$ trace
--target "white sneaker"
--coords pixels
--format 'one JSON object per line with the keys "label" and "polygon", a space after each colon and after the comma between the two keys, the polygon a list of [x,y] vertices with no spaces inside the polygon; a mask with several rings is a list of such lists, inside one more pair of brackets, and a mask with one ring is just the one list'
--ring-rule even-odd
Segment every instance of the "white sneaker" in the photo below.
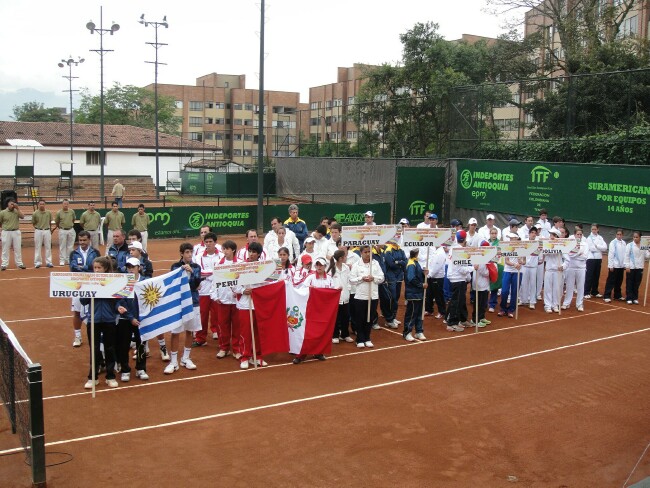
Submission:
{"label": "white sneaker", "polygon": [[394,321],[388,322],[386,324],[387,326],[392,329],[396,329],[398,328],[398,324],[396,320],[392,320]]}
{"label": "white sneaker", "polygon": [[247,369],[249,368],[249,364],[248,360],[244,360],[240,362],[240,369]]}
{"label": "white sneaker", "polygon": [[606,303],[610,303],[612,301],[611,298],[605,298],[604,301]]}
{"label": "white sneaker", "polygon": [[354,342],[354,339],[351,337],[349,336],[345,338],[345,342],[350,343]]}
{"label": "white sneaker", "polygon": [[73,342],[73,347],[80,347],[82,343],[82,341],[81,337],[75,337],[74,341]]}
{"label": "white sneaker", "polygon": [[218,333],[212,333],[212,338],[213,340],[217,340],[218,338]]}
{"label": "white sneaker", "polygon": [[632,304],[633,303],[632,300],[627,300],[627,304]]}
{"label": "white sneaker", "polygon": [[126,373],[126,372],[121,374],[121,378],[120,378],[122,382],[129,382],[130,380],[130,373]]}
{"label": "white sneaker", "polygon": [[[92,389],[93,385],[93,383],[91,379],[88,379],[84,386],[85,389]],[[95,385],[96,387],[99,383],[99,380],[95,380]]]}
{"label": "white sneaker", "polygon": [[137,370],[136,373],[136,377],[142,380],[149,380],[149,377],[145,370]]}
{"label": "white sneaker", "polygon": [[583,306],[579,306],[578,308],[577,306],[577,311],[581,312],[585,311],[584,310]]}
{"label": "white sneaker", "polygon": [[164,374],[171,374],[178,370],[179,368],[178,364],[170,363],[165,367],[164,371]]}
{"label": "white sneaker", "polygon": [[186,369],[191,370],[195,370],[198,368],[197,367],[190,358],[186,358],[188,359],[181,359],[181,366],[184,366]]}
{"label": "white sneaker", "polygon": [[587,294],[582,298],[586,299],[590,299],[593,297],[589,294]]}
{"label": "white sneaker", "polygon": [[221,359],[229,355],[230,353],[230,351],[224,350],[219,350],[217,354],[216,353],[216,358]]}
{"label": "white sneaker", "polygon": [[379,324],[373,324],[372,327],[373,330],[379,330],[380,328]]}
{"label": "white sneaker", "polygon": [[119,386],[117,381],[114,379],[108,379],[107,378],[106,383],[109,388],[116,388]]}
{"label": "white sneaker", "polygon": [[[268,366],[268,363],[262,359],[257,359],[257,366],[261,367]],[[254,366],[255,362],[252,358],[248,360],[250,364]]]}
{"label": "white sneaker", "polygon": [[359,348],[365,348],[365,344],[362,342],[358,343],[357,343],[356,347]]}
{"label": "white sneaker", "polygon": [[567,310],[568,308],[568,306],[566,305],[562,305],[561,309],[563,310]]}
{"label": "white sneaker", "polygon": [[548,313],[552,313],[552,309],[548,308],[545,308],[545,312]]}
{"label": "white sneaker", "polygon": [[339,338],[332,338],[332,343],[334,344],[338,344],[340,342]]}
{"label": "white sneaker", "polygon": [[558,307],[554,307],[553,310],[553,312],[558,313],[559,313],[559,309]]}
{"label": "white sneaker", "polygon": [[419,340],[426,340],[426,338],[423,333],[416,333],[415,338]]}
{"label": "white sneaker", "polygon": [[533,310],[535,309],[535,305],[533,304],[529,304],[529,309]]}
{"label": "white sneaker", "polygon": [[405,340],[409,342],[411,342],[415,340],[412,334],[410,332],[405,336]]}
{"label": "white sneaker", "polygon": [[167,350],[166,346],[160,346],[160,352],[162,361],[165,362],[170,361],[170,356]]}
{"label": "white sneaker", "polygon": [[365,347],[370,348],[374,347],[374,344],[370,341],[366,341],[365,343]]}
{"label": "white sneaker", "polygon": [[637,304],[639,304],[639,301],[637,300],[633,300],[633,304],[639,305]]}

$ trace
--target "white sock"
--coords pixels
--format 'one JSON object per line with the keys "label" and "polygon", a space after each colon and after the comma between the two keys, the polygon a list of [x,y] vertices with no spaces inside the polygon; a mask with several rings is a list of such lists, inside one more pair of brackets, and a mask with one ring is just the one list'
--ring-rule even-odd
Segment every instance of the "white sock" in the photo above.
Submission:
{"label": "white sock", "polygon": [[159,346],[162,347],[166,347],[166,344],[165,339],[158,339]]}
{"label": "white sock", "polygon": [[186,360],[190,358],[190,356],[191,348],[185,347],[184,346],[183,358],[181,359]]}
{"label": "white sock", "polygon": [[172,353],[171,351],[171,364],[173,364],[177,365],[178,363],[177,355],[178,353],[177,351],[173,351]]}
{"label": "white sock", "polygon": [[74,332],[75,334],[75,338],[81,338],[81,330],[76,330],[76,328]]}

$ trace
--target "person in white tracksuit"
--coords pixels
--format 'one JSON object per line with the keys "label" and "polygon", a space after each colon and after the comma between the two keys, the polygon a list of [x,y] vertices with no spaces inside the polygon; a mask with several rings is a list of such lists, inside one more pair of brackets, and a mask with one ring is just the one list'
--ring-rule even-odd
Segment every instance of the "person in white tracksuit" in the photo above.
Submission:
{"label": "person in white tracksuit", "polygon": [[[563,254],[544,254],[544,260],[546,266],[544,280],[544,308],[547,313],[559,312],[563,283],[562,275],[563,267]],[[559,229],[553,228],[549,231],[551,240],[556,239],[561,234]]]}
{"label": "person in white tracksuit", "polygon": [[626,300],[628,304],[639,304],[638,296],[639,289],[642,279],[642,275],[646,260],[650,260],[650,251],[642,251],[640,248],[640,240],[641,234],[638,230],[633,233],[633,241],[627,244],[625,253],[624,264],[627,271],[626,284]]}
{"label": "person in white tracksuit", "polygon": [[[521,304],[528,305],[530,309],[534,309],[537,299],[537,271],[539,263],[541,259],[539,252],[534,252],[527,257],[523,269],[523,273],[520,294],[521,300]],[[528,240],[538,240],[537,233],[537,228],[533,226],[530,230]]]}
{"label": "person in white tracksuit", "polygon": [[589,253],[589,246],[583,235],[582,229],[576,228],[574,235],[578,245],[568,253],[566,261],[566,293],[562,307],[563,311],[569,307],[573,297],[574,289],[576,290],[576,309],[581,312],[584,311],[583,303],[584,295],[584,284],[586,273],[586,264]]}
{"label": "person in white tracksuit", "polygon": [[587,243],[589,250],[586,267],[587,266],[585,282],[584,298],[589,299],[593,296],[600,299],[603,296],[598,292],[603,253],[607,252],[608,248],[607,244],[603,238],[599,233],[599,225],[594,223],[591,226],[591,233],[585,239]]}

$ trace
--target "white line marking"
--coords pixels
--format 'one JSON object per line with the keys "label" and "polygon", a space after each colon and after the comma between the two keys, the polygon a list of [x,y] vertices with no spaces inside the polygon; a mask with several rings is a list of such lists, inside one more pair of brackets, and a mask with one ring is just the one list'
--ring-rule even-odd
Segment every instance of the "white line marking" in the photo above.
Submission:
{"label": "white line marking", "polygon": [[[307,402],[382,388],[401,384],[470,370],[536,356],[553,352],[579,347],[650,331],[650,327],[640,330],[632,331],[553,348],[490,361],[433,373],[356,388],[291,400],[215,414],[175,421],[139,427],[69,439],[45,443],[46,447],[73,443],[118,435],[152,430],[225,417]],[[22,448],[15,448],[1,451],[0,455],[8,454],[22,450]]]}
{"label": "white line marking", "polygon": [[4,320],[5,324],[34,321],[56,320],[65,318],[68,319],[72,318],[72,312],[71,315],[54,317],[31,318],[29,319],[21,319],[5,321]]}

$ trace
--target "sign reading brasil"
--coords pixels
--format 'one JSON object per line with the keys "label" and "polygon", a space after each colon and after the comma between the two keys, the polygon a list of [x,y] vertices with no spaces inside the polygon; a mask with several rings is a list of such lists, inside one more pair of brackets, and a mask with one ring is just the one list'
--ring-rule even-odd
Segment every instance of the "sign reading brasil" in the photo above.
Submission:
{"label": "sign reading brasil", "polygon": [[551,216],[560,215],[566,219],[581,222],[594,222],[617,227],[650,230],[650,168],[629,166],[583,165],[564,163],[543,163],[476,160],[458,160],[457,165],[458,174],[456,200],[457,207],[526,215],[534,215],[542,208],[546,208]]}

